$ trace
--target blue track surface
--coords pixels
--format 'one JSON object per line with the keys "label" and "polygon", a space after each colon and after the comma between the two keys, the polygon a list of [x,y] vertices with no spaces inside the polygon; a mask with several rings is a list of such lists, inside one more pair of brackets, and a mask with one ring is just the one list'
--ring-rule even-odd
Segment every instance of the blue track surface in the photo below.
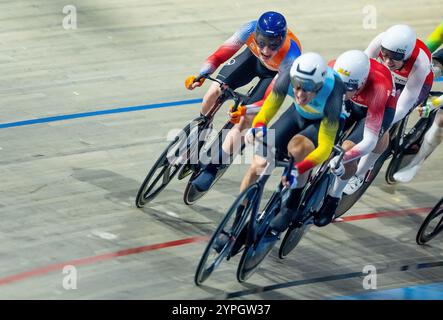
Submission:
{"label": "blue track surface", "polygon": [[385,290],[368,291],[360,294],[349,296],[337,297],[336,300],[443,300],[443,282],[438,283],[434,283],[425,285],[420,285],[401,288]]}

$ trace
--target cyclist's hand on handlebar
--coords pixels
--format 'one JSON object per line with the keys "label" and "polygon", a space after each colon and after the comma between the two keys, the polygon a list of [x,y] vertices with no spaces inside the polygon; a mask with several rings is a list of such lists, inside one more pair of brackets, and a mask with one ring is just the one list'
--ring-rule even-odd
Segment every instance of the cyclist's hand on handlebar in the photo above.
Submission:
{"label": "cyclist's hand on handlebar", "polygon": [[295,167],[293,167],[289,175],[289,180],[287,176],[288,176],[287,169],[285,169],[284,173],[283,173],[281,181],[282,181],[283,186],[287,187],[291,189],[295,189],[297,187],[298,181],[297,183],[297,178],[299,175],[298,169]]}
{"label": "cyclist's hand on handlebar", "polygon": [[428,103],[425,105],[422,104],[417,107],[417,109],[421,118],[428,118],[432,109],[431,107],[431,103],[429,100]]}
{"label": "cyclist's hand on handlebar", "polygon": [[340,158],[340,156],[335,156],[335,157],[331,159],[329,163],[329,167],[331,168],[331,171],[335,176],[340,177],[345,173],[345,169],[343,163]]}
{"label": "cyclist's hand on handlebar", "polygon": [[245,136],[245,143],[248,144],[253,144],[256,138],[262,138],[266,136],[266,130],[267,132],[266,126],[260,126],[262,127],[251,128],[248,130]]}
{"label": "cyclist's hand on handlebar", "polygon": [[205,79],[204,77],[189,76],[185,81],[185,86],[188,90],[192,90],[196,88],[196,87],[200,87],[204,83]]}
{"label": "cyclist's hand on handlebar", "polygon": [[241,118],[241,117],[245,115],[247,110],[247,107],[242,105],[238,106],[236,111],[233,111],[234,105],[231,105],[229,110],[230,122],[236,124],[240,122]]}

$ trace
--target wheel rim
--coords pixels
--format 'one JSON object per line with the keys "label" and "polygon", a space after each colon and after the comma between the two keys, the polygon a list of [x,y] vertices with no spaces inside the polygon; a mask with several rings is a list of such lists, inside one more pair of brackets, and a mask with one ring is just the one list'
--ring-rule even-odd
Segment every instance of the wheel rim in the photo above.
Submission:
{"label": "wheel rim", "polygon": [[335,219],[341,216],[344,214],[358,201],[375,179],[380,171],[384,163],[389,156],[391,151],[386,150],[379,158],[374,165],[369,177],[366,179],[360,189],[350,195],[344,194],[343,195],[336,210]]}
{"label": "wheel rim", "polygon": [[152,201],[169,183],[179,171],[185,163],[186,165],[189,155],[189,150],[193,150],[193,143],[192,139],[195,137],[188,135],[191,130],[191,124],[188,124],[174,139],[163,152],[149,172],[141,186],[137,194],[136,201],[137,206],[141,207],[148,202]]}
{"label": "wheel rim", "polygon": [[417,237],[417,242],[420,244],[424,244],[432,239],[443,230],[443,200],[441,200],[433,209],[430,213],[426,218],[419,230]]}
{"label": "wheel rim", "polygon": [[269,228],[269,224],[272,219],[279,211],[281,204],[281,197],[274,194],[271,197],[263,212],[259,215],[257,215],[257,220],[255,223],[255,230],[257,230],[257,235],[254,237],[256,242],[248,246],[243,253],[237,271],[237,279],[239,282],[243,282],[250,278],[255,272],[261,263],[269,254],[278,240],[278,236],[266,236]]}
{"label": "wheel rim", "polygon": [[306,228],[304,225],[299,227],[294,228],[290,228],[286,233],[281,245],[279,252],[279,255],[281,259],[285,258],[291,252],[292,252],[301,240],[304,234],[305,228]]}

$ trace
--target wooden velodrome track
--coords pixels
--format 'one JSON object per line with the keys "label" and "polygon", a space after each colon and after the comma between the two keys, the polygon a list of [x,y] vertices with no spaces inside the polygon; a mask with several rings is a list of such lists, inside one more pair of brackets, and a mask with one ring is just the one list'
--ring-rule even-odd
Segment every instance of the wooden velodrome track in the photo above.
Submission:
{"label": "wooden velodrome track", "polygon": [[[134,197],[147,172],[167,143],[166,138],[171,129],[179,129],[198,114],[199,103],[187,105],[105,114],[93,113],[124,107],[146,105],[202,98],[207,86],[189,93],[182,85],[186,76],[197,73],[204,58],[246,21],[257,18],[261,12],[272,9],[284,13],[292,30],[301,40],[304,51],[317,51],[329,59],[350,48],[364,49],[375,35],[394,23],[407,23],[413,26],[420,37],[425,37],[442,20],[442,0],[412,1],[370,1],[377,11],[377,29],[363,29],[364,7],[369,1],[264,1],[250,0],[229,2],[202,1],[118,0],[70,1],[77,9],[78,29],[66,31],[62,26],[64,1],[34,1],[0,2],[0,100],[1,108],[0,147],[0,298],[5,299],[298,299],[324,299],[363,293],[361,273],[365,265],[374,265],[378,271],[377,290],[443,281],[443,245],[440,237],[424,248],[415,245],[415,235],[427,211],[442,195],[442,172],[443,150],[441,146],[428,160],[413,183],[391,187],[384,182],[383,173],[347,216],[356,218],[321,229],[312,228],[295,252],[285,260],[279,260],[275,250],[253,277],[244,285],[235,282],[235,274],[238,258],[223,264],[201,289],[193,284],[193,275],[209,235],[237,194],[246,165],[235,165],[205,198],[190,208],[182,203],[185,181],[175,181],[152,203],[142,210],[135,208]],[[75,265],[77,273],[76,290],[65,290],[63,268],[67,265]],[[19,122],[44,118],[38,123]],[[72,118],[67,115],[93,112]],[[224,121],[225,109],[217,117]]]}

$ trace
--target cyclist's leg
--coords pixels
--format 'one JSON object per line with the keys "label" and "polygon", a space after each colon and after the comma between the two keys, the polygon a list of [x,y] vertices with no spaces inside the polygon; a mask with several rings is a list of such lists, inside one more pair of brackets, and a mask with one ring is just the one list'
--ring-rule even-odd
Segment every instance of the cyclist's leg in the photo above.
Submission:
{"label": "cyclist's leg", "polygon": [[[321,207],[314,217],[314,225],[321,227],[328,225],[333,219],[344,189],[349,180],[354,174],[357,168],[358,159],[344,164],[345,172],[341,177],[334,177],[334,181],[325,198]],[[363,114],[351,114],[351,117],[347,119],[344,126],[345,130],[349,129],[355,122],[355,125],[352,131],[347,138],[342,144],[342,147],[345,152],[354,147],[363,137],[364,118],[362,118]]]}
{"label": "cyclist's leg", "polygon": [[[359,166],[357,171],[356,176],[364,176],[369,169],[374,166],[380,155],[384,150],[382,152],[376,153],[371,153],[363,157],[359,163]],[[431,89],[431,86],[425,83],[422,88],[415,104],[411,109],[410,112],[419,105],[426,101],[427,98]],[[388,106],[395,106],[401,94],[402,90],[397,90],[395,97],[391,98],[388,102]],[[380,144],[387,144],[389,141],[389,133],[387,128],[384,135],[381,140]],[[388,107],[385,109],[387,110],[390,108]],[[395,123],[391,123],[392,126]]]}
{"label": "cyclist's leg", "polygon": [[[289,155],[293,157],[296,163],[304,160],[318,145],[318,134],[320,125],[320,121],[310,121],[302,118],[297,114],[298,125],[301,129],[289,142],[287,148]],[[297,208],[300,201],[300,198],[309,176],[309,171],[300,175],[297,179],[297,188],[290,190],[289,196],[282,207],[281,213],[272,220],[270,225],[272,229],[278,232],[283,232],[288,227],[290,222],[297,217]]]}
{"label": "cyclist's leg", "polygon": [[[287,155],[287,146],[292,137],[300,131],[299,123],[296,120],[298,115],[293,105],[291,105],[268,130],[266,141],[267,146],[262,146],[262,148],[256,148],[256,153],[254,157],[253,163],[245,175],[241,184],[241,191],[245,190],[248,186],[254,182],[260,174],[261,170],[266,166],[267,161],[274,161],[274,155],[268,150],[275,149],[275,158],[282,159]],[[263,159],[262,161],[258,162],[257,159]]]}
{"label": "cyclist's leg", "polygon": [[389,144],[389,129],[392,123],[395,113],[395,109],[390,107],[386,107],[385,109],[383,121],[381,130],[379,135],[379,139],[376,146],[372,152],[365,156],[361,158],[358,167],[357,171],[355,175],[361,179],[363,179],[368,171],[372,168],[378,159],[381,154],[385,151]]}
{"label": "cyclist's leg", "polygon": [[[246,132],[251,126],[256,113],[251,114],[247,114],[242,118],[238,124],[235,124],[225,137],[222,148],[225,155],[236,155],[240,151],[244,136]],[[254,88],[248,100],[243,103],[246,105],[248,105],[263,99],[265,93],[273,79],[273,75],[277,73],[269,70],[269,76],[261,79]],[[222,159],[223,162],[226,159]]]}
{"label": "cyclist's leg", "polygon": [[[343,191],[348,194],[352,193],[354,188],[354,183],[360,183],[356,177],[357,165],[361,159],[357,159],[354,161],[349,162],[344,165],[345,169],[345,173],[340,177],[336,177],[333,185],[328,194],[332,198],[330,202],[337,202],[332,200],[339,200],[342,196]],[[362,113],[357,116],[355,114],[353,118],[347,120],[347,126],[351,126],[353,121],[355,123],[354,127],[352,131],[343,143],[342,148],[346,151],[351,149],[363,139],[363,136],[366,118],[364,113]]]}
{"label": "cyclist's leg", "polygon": [[412,160],[410,164],[401,170],[394,174],[394,180],[401,182],[408,182],[412,180],[424,162],[427,157],[436,149],[443,139],[443,111],[441,108],[437,113],[433,123],[426,133],[421,147],[418,153]]}
{"label": "cyclist's leg", "polygon": [[[246,49],[237,56],[233,58],[226,64],[222,68],[216,78],[227,84],[230,88],[235,89],[248,83],[255,77],[247,70],[255,69],[256,58],[249,49]],[[209,110],[210,110],[221,93],[220,84],[213,82],[203,99],[201,114],[207,114]]]}

